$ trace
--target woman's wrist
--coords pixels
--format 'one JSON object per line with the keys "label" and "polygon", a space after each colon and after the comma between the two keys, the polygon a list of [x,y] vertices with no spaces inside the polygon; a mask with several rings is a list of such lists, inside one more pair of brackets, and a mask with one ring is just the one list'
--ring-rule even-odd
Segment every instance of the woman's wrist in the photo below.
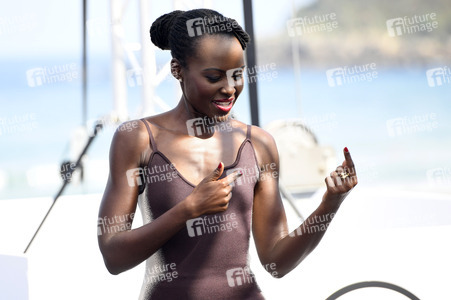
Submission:
{"label": "woman's wrist", "polygon": [[186,221],[197,217],[192,206],[190,201],[189,200],[189,196],[186,198],[181,202],[177,205],[178,209],[179,209],[179,213],[182,219],[183,219],[185,223]]}
{"label": "woman's wrist", "polygon": [[320,205],[320,208],[326,212],[334,212],[338,211],[339,208],[345,197],[346,196],[340,195],[335,195],[331,194],[327,189],[325,193],[323,196],[322,201]]}

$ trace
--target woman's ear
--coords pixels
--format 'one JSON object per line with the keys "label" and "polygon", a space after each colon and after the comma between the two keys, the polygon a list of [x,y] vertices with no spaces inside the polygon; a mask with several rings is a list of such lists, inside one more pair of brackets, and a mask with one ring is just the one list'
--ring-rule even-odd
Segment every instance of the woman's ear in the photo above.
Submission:
{"label": "woman's ear", "polygon": [[171,63],[171,73],[178,81],[183,82],[183,79],[181,73],[181,65],[179,61],[175,58],[172,58]]}

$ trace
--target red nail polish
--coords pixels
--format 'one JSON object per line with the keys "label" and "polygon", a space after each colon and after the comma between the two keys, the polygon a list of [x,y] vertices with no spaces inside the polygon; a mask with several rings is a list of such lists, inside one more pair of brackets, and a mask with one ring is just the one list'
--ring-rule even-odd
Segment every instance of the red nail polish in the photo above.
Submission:
{"label": "red nail polish", "polygon": [[345,152],[349,152],[348,148],[346,147],[344,148]]}
{"label": "red nail polish", "polygon": [[217,168],[220,169],[222,164],[222,162],[220,162]]}

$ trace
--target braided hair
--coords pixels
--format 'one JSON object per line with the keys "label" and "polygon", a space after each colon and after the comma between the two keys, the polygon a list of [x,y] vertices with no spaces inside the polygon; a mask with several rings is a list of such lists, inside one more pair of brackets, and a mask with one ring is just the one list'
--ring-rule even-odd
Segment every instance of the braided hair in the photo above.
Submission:
{"label": "braided hair", "polygon": [[[207,35],[220,34],[236,37],[240,44],[243,50],[245,50],[248,42],[250,41],[250,37],[234,19],[227,18],[218,12],[210,9],[193,9],[195,10],[183,11],[177,10],[161,16],[154,21],[150,29],[150,33],[151,41],[158,47],[163,50],[171,50],[172,57],[178,59],[183,67],[187,67],[187,58],[195,55],[196,48],[201,38]],[[188,26],[196,19],[202,19],[203,24],[207,29],[199,35],[190,34]],[[223,28],[219,30],[208,30],[209,28]]]}

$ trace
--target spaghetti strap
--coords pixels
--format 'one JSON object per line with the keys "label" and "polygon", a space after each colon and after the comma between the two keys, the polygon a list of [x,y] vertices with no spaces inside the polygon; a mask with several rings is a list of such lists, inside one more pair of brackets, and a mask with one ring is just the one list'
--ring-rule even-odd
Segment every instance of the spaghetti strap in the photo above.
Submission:
{"label": "spaghetti strap", "polygon": [[247,125],[247,130],[246,139],[250,140],[251,136],[251,125]]}
{"label": "spaghetti strap", "polygon": [[152,147],[153,152],[157,152],[157,146],[154,139],[147,121],[144,119],[140,119],[145,125],[147,129],[149,137],[150,143],[151,149]]}

